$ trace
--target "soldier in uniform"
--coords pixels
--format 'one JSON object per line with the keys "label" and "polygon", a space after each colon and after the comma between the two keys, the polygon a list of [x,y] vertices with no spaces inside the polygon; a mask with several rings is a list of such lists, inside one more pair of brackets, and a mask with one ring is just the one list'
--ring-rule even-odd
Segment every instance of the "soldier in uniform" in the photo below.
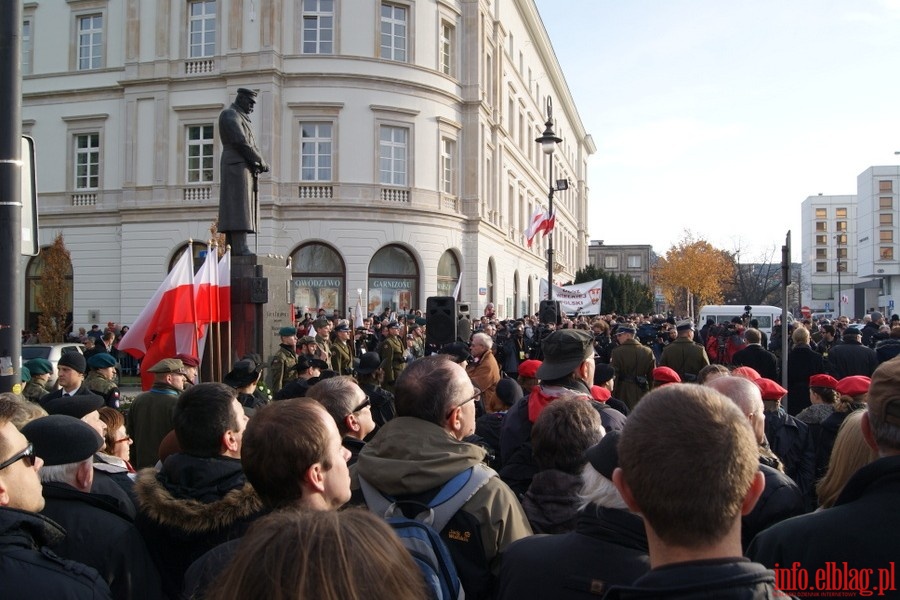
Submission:
{"label": "soldier in uniform", "polygon": [[709,364],[709,360],[705,348],[701,345],[694,342],[694,324],[689,318],[678,322],[676,326],[677,337],[663,349],[659,365],[671,368],[677,373],[683,382],[695,382],[701,369]]}
{"label": "soldier in uniform", "polygon": [[269,373],[270,380],[268,386],[274,395],[288,383],[297,378],[295,367],[297,363],[297,355],[296,351],[297,341],[297,331],[295,327],[285,326],[278,331],[281,338],[281,343],[279,348],[271,359]]}
{"label": "soldier in uniform", "polygon": [[115,358],[106,352],[91,355],[87,362],[89,373],[84,383],[91,391],[104,398],[106,405],[112,408],[119,408],[120,392],[115,380],[117,362]]}
{"label": "soldier in uniform", "polygon": [[28,368],[31,376],[25,385],[22,394],[27,399],[36,403],[49,392],[46,388],[52,373],[52,364],[47,360],[43,358],[37,358],[27,361],[23,366]]}
{"label": "soldier in uniform", "polygon": [[390,321],[387,326],[387,336],[383,341],[379,348],[379,354],[382,360],[381,367],[384,372],[384,388],[393,391],[393,387],[397,378],[406,366],[406,350],[404,341],[400,339],[400,327],[399,323],[395,321]]}
{"label": "soldier in uniform", "polygon": [[625,402],[628,406],[632,411],[640,398],[649,391],[649,386],[652,379],[652,372],[656,365],[652,350],[635,340],[636,329],[630,324],[620,324],[615,331],[615,335],[618,346],[612,350],[610,363],[616,371],[616,378],[613,396]]}
{"label": "soldier in uniform", "polygon": [[351,375],[353,371],[353,366],[354,348],[349,342],[351,335],[350,325],[345,322],[341,322],[335,329],[336,338],[335,342],[331,345],[331,368],[340,375]]}
{"label": "soldier in uniform", "polygon": [[331,323],[327,318],[321,317],[316,319],[313,325],[316,331],[315,341],[317,348],[316,353],[314,357],[324,361],[329,364],[331,363],[331,355],[332,351],[330,337],[331,327]]}
{"label": "soldier in uniform", "polygon": [[425,355],[425,339],[424,328],[416,322],[414,322],[409,325],[408,329],[409,333],[412,337],[412,343],[409,348],[413,359],[423,358]]}
{"label": "soldier in uniform", "polygon": [[297,354],[300,356],[305,356],[309,358],[317,358],[318,346],[315,337],[306,335],[300,338],[297,343]]}

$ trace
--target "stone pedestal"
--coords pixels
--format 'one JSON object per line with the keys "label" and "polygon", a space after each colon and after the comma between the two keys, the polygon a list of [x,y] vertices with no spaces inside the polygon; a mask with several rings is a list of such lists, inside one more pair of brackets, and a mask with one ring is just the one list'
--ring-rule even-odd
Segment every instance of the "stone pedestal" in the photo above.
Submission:
{"label": "stone pedestal", "polygon": [[285,259],[252,255],[250,256],[232,256],[231,295],[231,308],[232,312],[230,348],[222,352],[222,374],[227,373],[234,361],[251,352],[259,354],[265,362],[274,354],[280,343],[278,332],[281,327],[293,325],[293,318],[289,293],[291,273],[285,266]]}

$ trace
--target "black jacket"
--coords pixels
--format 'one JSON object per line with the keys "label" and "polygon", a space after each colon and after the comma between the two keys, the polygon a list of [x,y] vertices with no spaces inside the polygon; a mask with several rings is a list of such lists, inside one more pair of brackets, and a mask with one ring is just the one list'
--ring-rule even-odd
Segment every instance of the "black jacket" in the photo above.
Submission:
{"label": "black jacket", "polygon": [[60,556],[83,563],[96,569],[108,584],[116,599],[156,599],[161,597],[159,577],[141,536],[129,518],[117,510],[115,505],[96,495],[82,492],[63,483],[43,483],[43,493],[46,503],[42,514],[60,524],[66,531],[66,538],[53,548]]}
{"label": "black jacket", "polygon": [[65,532],[58,524],[47,518],[37,514],[0,506],[0,591],[4,600],[30,600],[39,598],[66,600],[96,600],[112,598],[108,586],[95,569],[74,561],[61,558],[45,546],[52,546],[64,538]]}
{"label": "black jacket", "polygon": [[[870,591],[878,584],[879,569],[891,569],[900,553],[900,509],[900,455],[878,459],[863,467],[851,477],[833,507],[810,514],[790,519],[760,533],[752,542],[747,553],[752,559],[768,566],[792,564],[797,561],[809,575],[811,584],[815,572],[830,563],[855,569],[872,569],[869,584]],[[881,596],[877,591],[872,597],[900,597],[896,589]],[[900,589],[900,582],[894,582]]]}
{"label": "black jacket", "polygon": [[770,379],[774,381],[778,381],[778,367],[776,355],[757,344],[752,344],[739,351],[734,353],[733,360],[734,365],[745,366],[755,369],[759,373],[761,377]]}
{"label": "black jacket", "polygon": [[895,357],[900,354],[900,339],[892,338],[877,342],[875,347],[876,355],[879,364],[880,364]]}
{"label": "black jacket", "polygon": [[788,518],[804,514],[805,510],[805,501],[798,487],[788,476],[774,468],[761,464],[758,469],[765,475],[765,487],[759,499],[751,512],[742,518],[741,536],[742,540],[742,547],[746,550],[755,535],[771,526]]}
{"label": "black jacket", "polygon": [[176,453],[167,458],[159,475],[152,467],[139,472],[135,488],[139,503],[136,523],[159,570],[164,594],[170,598],[176,598],[182,588],[184,574],[190,564],[212,547],[243,534],[249,523],[261,514],[262,506],[260,499],[250,485],[246,484],[239,460],[225,457],[201,458]]}
{"label": "black jacket", "polygon": [[784,464],[785,474],[795,482],[805,498],[814,498],[816,452],[812,437],[806,424],[787,414],[782,408],[775,411],[765,410],[765,434],[772,450]]}
{"label": "black jacket", "polygon": [[876,351],[855,341],[845,339],[843,343],[835,346],[829,351],[828,360],[829,373],[839,380],[845,377],[855,375],[871,376],[878,364]]}
{"label": "black jacket", "polygon": [[723,559],[693,561],[666,565],[652,570],[629,586],[621,586],[611,589],[603,600],[634,599],[656,599],[660,598],[689,600],[712,599],[765,599],[781,597],[776,590],[774,572],[760,565],[741,558],[727,558]]}
{"label": "black jacket", "polygon": [[512,544],[503,556],[500,574],[498,600],[541,600],[555,598],[582,600],[596,599],[608,586],[631,583],[650,569],[646,537],[642,519],[628,511],[601,507],[591,504],[578,514],[575,530],[566,534],[530,537]]}
{"label": "black jacket", "polygon": [[808,345],[795,345],[788,355],[788,395],[787,410],[789,414],[795,415],[811,404],[809,397],[809,378],[813,375],[825,372],[825,364],[822,355],[815,351]]}

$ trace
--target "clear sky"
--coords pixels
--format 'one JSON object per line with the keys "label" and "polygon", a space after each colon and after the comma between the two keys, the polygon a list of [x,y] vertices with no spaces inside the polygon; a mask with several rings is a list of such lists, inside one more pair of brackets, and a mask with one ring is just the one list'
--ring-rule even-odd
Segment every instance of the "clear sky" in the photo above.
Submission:
{"label": "clear sky", "polygon": [[590,237],[611,244],[650,244],[661,255],[688,230],[725,250],[742,249],[742,261],[754,262],[773,249],[778,262],[786,231],[792,230],[793,261],[800,261],[800,205],[808,195],[856,194],[856,177],[869,166],[898,164],[900,145],[900,0],[755,0],[746,3],[727,0],[535,0],[587,132],[592,135],[598,151],[589,161]]}

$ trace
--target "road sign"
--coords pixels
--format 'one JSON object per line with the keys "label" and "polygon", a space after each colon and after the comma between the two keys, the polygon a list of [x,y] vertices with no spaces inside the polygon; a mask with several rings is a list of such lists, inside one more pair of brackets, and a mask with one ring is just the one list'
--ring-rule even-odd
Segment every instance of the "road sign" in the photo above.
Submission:
{"label": "road sign", "polygon": [[802,308],[801,306],[801,315],[806,318],[810,317],[811,313],[811,309],[807,306],[803,306]]}

